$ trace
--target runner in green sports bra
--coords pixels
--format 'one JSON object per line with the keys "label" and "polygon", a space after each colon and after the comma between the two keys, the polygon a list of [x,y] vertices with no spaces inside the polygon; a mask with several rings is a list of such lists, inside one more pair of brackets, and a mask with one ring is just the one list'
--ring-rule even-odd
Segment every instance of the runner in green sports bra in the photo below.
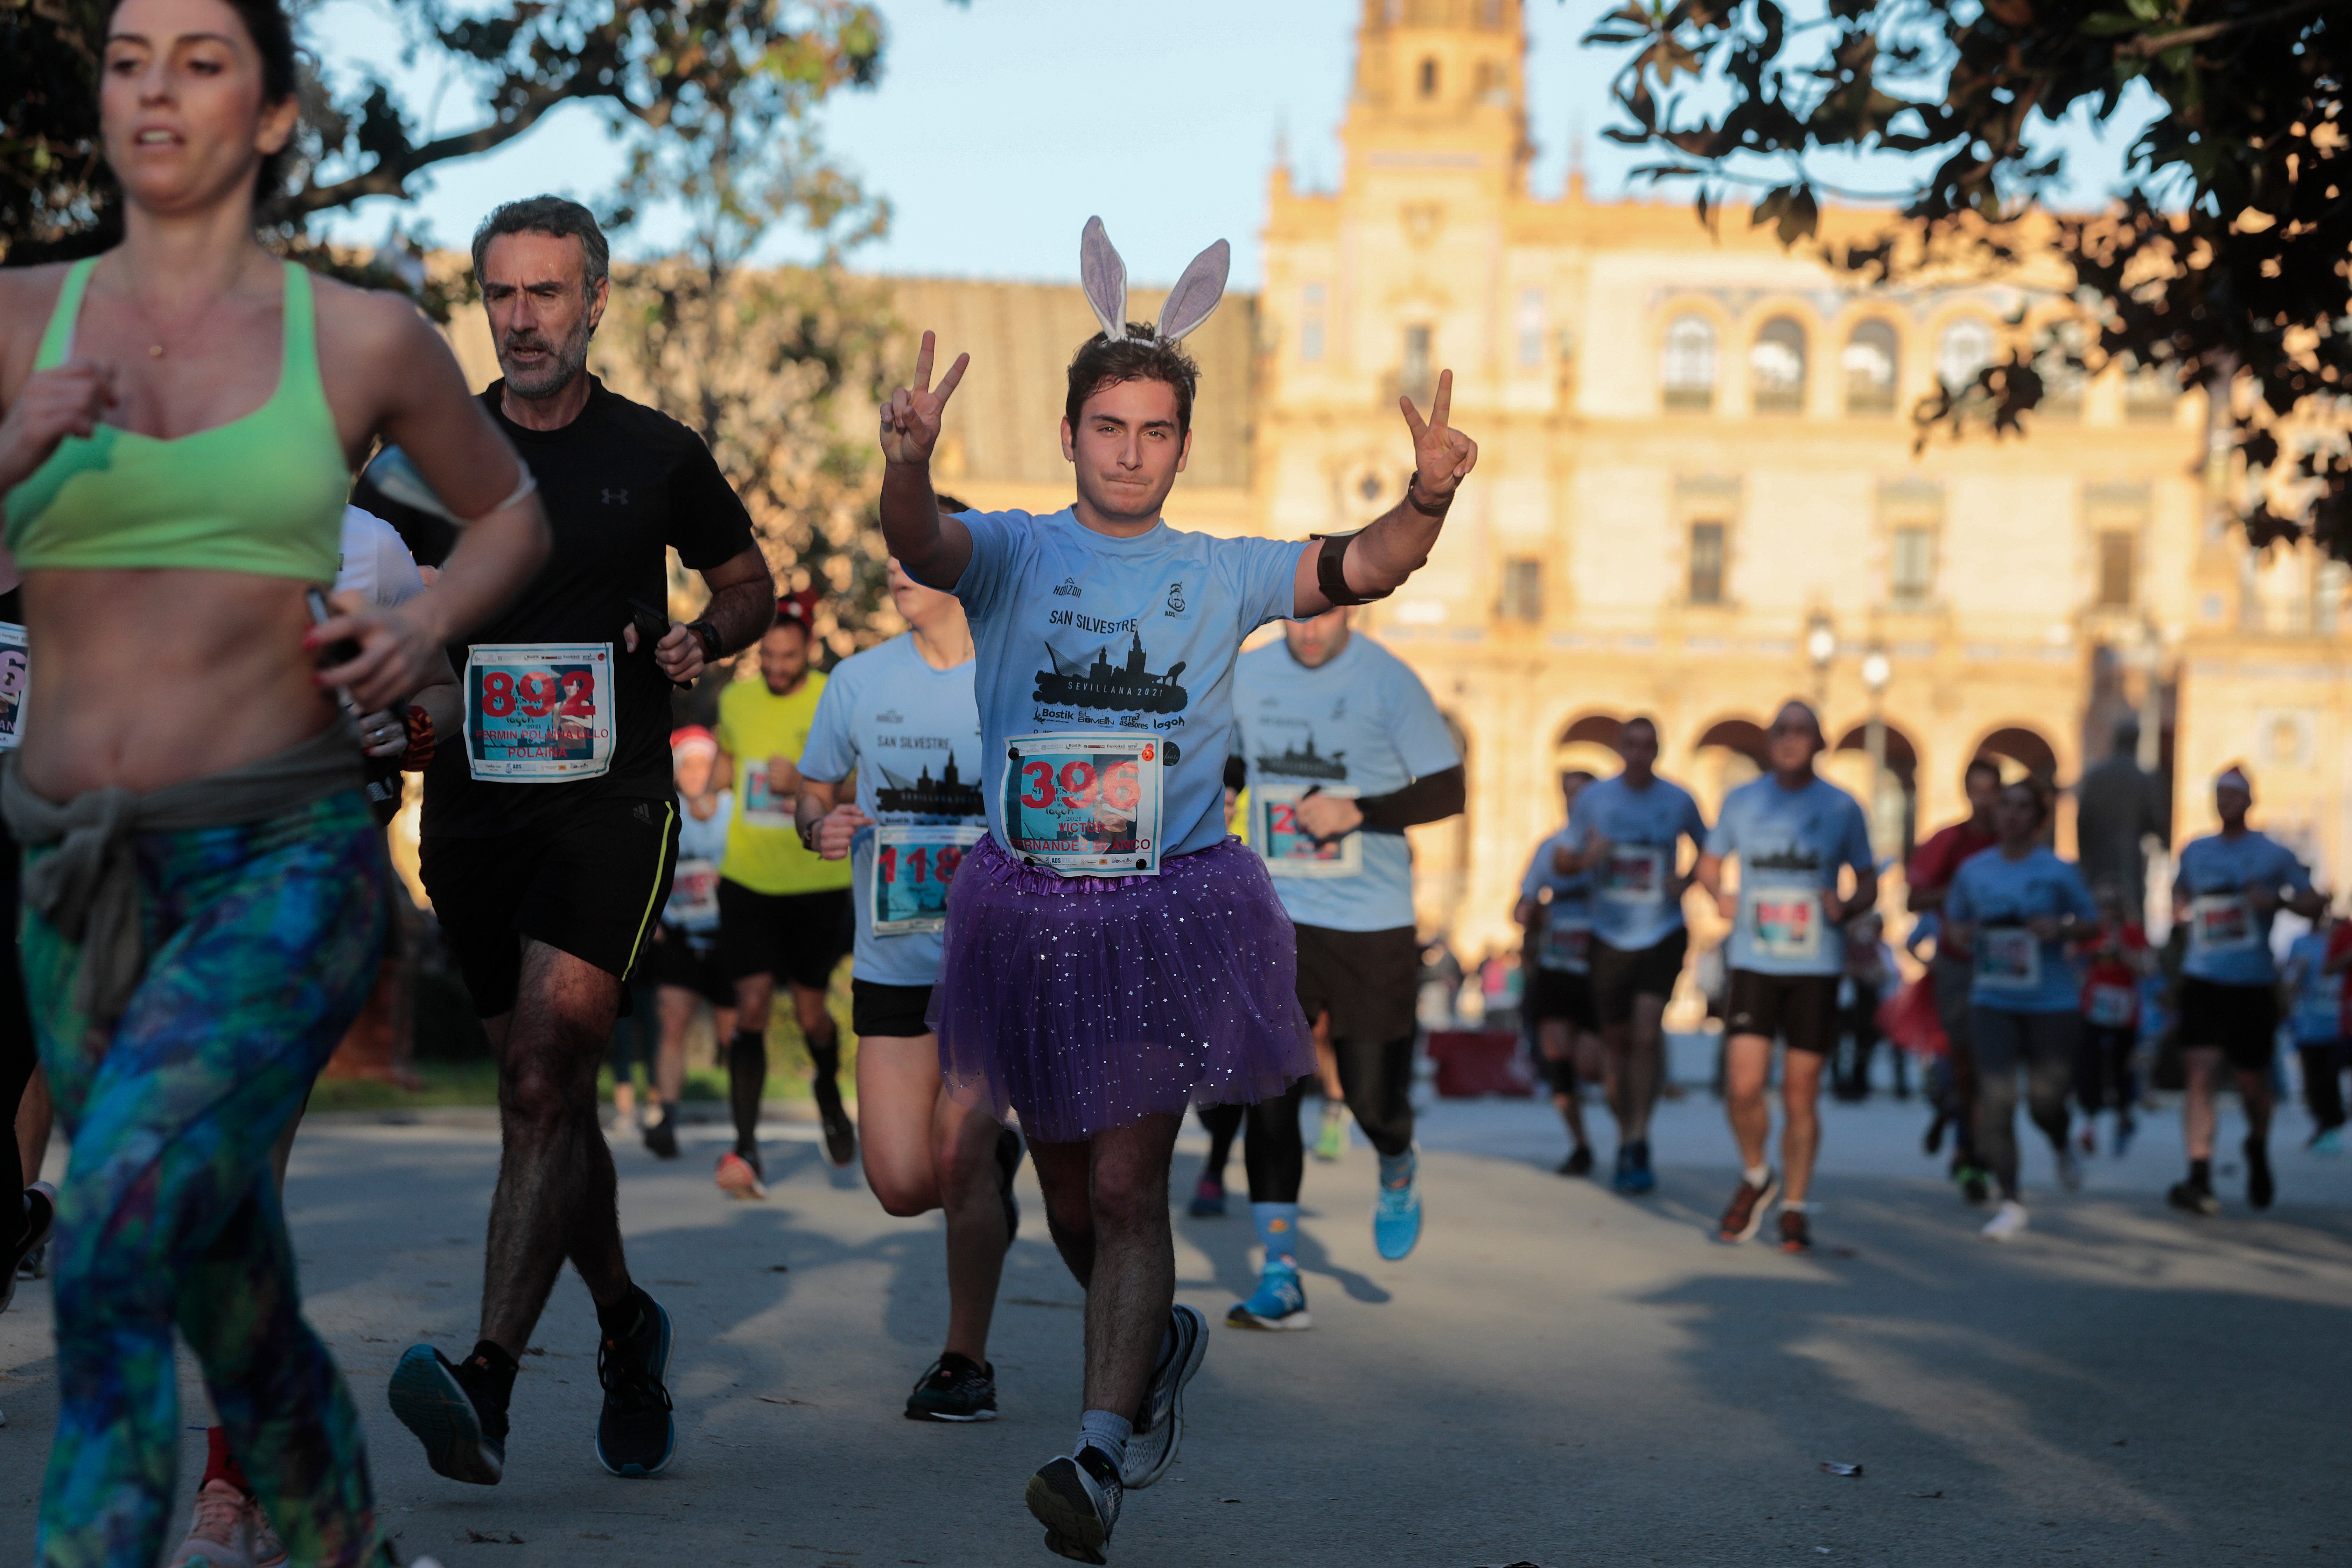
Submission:
{"label": "runner in green sports bra", "polygon": [[[0,809],[26,847],[22,949],[37,1038],[73,1155],[53,1252],[59,1416],[44,1489],[37,1556],[47,1564],[152,1565],[173,1539],[178,1442],[174,1330],[194,1347],[255,1498],[208,1487],[186,1551],[232,1562],[265,1514],[297,1562],[351,1565],[390,1560],[374,1518],[355,1409],[324,1347],[303,1321],[268,1151],[362,1000],[380,936],[383,854],[358,792],[357,746],[326,688],[342,687],[368,711],[404,705],[436,651],[498,607],[544,555],[545,524],[512,451],[472,400],[447,346],[406,301],[307,278],[255,243],[252,211],[297,121],[295,46],[278,0],[123,0],[110,8],[99,89],[103,152],[124,193],[123,243],[90,263],[0,271],[0,492],[21,562],[32,680],[23,743],[0,777]],[[469,528],[436,587],[396,610],[346,609],[313,629],[305,594],[331,584],[348,471],[380,438],[401,444]],[[348,637],[362,653],[321,673],[315,650]]]}

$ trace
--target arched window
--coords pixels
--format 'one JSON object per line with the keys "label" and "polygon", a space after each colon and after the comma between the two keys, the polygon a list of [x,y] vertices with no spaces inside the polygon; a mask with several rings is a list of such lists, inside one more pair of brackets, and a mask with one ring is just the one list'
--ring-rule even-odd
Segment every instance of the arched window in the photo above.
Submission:
{"label": "arched window", "polygon": [[1936,362],[1937,377],[1947,386],[1956,391],[1972,384],[1979,372],[1993,362],[1995,344],[1992,331],[1982,320],[1972,316],[1958,319],[1947,326],[1938,339]]}
{"label": "arched window", "polygon": [[1752,405],[1757,412],[1789,413],[1801,412],[1804,404],[1807,373],[1807,343],[1803,327],[1792,318],[1780,315],[1764,323],[1749,353]]}
{"label": "arched window", "polygon": [[1706,411],[1713,407],[1717,371],[1717,335],[1714,326],[1704,315],[1687,314],[1675,318],[1668,327],[1664,340],[1662,370],[1664,405],[1670,409]]}
{"label": "arched window", "polygon": [[1433,58],[1424,58],[1418,66],[1418,89],[1421,96],[1425,99],[1435,97],[1438,91],[1439,71],[1438,61]]}
{"label": "arched window", "polygon": [[1899,343],[1893,325],[1882,319],[1870,319],[1856,325],[1843,353],[1846,410],[1853,414],[1879,414],[1890,412],[1895,408],[1899,359]]}

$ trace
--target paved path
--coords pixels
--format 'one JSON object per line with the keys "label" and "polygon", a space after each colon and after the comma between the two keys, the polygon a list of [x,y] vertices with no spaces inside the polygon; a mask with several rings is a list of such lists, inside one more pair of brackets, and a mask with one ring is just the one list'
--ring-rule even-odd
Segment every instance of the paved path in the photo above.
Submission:
{"label": "paved path", "polygon": [[[1702,1094],[1667,1109],[1657,1132],[1664,1184],[1641,1203],[1548,1173],[1560,1149],[1548,1112],[1533,1103],[1441,1105],[1424,1121],[1432,1233],[1410,1263],[1381,1264],[1369,1244],[1370,1152],[1308,1168],[1307,1280],[1318,1327],[1300,1336],[1214,1331],[1181,1459],[1162,1487],[1132,1499],[1111,1560],[1124,1568],[1223,1563],[1447,1568],[1590,1564],[2323,1563],[2352,1561],[2352,1520],[2343,1494],[2347,1345],[2352,1342],[2352,1171],[2287,1153],[2277,1210],[2220,1219],[2192,1224],[2160,1208],[2179,1149],[2170,1119],[2157,1118],[2128,1161],[2100,1160],[2084,1194],[2042,1200],[2026,1239],[1995,1248],[1916,1152],[1916,1106],[1831,1107],[1821,1237],[1847,1250],[1801,1259],[1705,1239],[1732,1175],[1717,1109]],[[740,1563],[807,1568],[1049,1563],[1019,1500],[1024,1477],[1076,1428],[1079,1296],[1044,1241],[1032,1183],[994,1342],[1005,1418],[981,1428],[913,1425],[898,1414],[905,1388],[933,1353],[945,1310],[937,1220],[892,1222],[852,1180],[824,1168],[810,1128],[779,1124],[771,1202],[730,1205],[709,1185],[717,1128],[672,1166],[621,1147],[625,1215],[635,1268],[677,1317],[680,1458],[664,1479],[623,1483],[593,1465],[593,1318],[576,1279],[562,1283],[519,1388],[506,1484],[477,1489],[436,1479],[384,1407],[383,1382],[399,1350],[420,1334],[457,1353],[470,1345],[494,1132],[464,1118],[402,1127],[323,1119],[298,1144],[289,1196],[315,1321],[332,1341],[368,1419],[382,1504],[405,1553],[434,1552],[452,1568]],[[27,1286],[0,1324],[0,1446],[14,1482],[0,1492],[0,1557],[22,1559],[54,1407],[47,1286]],[[1215,1319],[1248,1282],[1248,1224],[1178,1220],[1180,1292]],[[1826,1476],[1822,1461],[1863,1463],[1860,1480]],[[1177,1168],[1188,1185],[1201,1143],[1191,1139]],[[191,1373],[186,1419],[205,1418]]]}

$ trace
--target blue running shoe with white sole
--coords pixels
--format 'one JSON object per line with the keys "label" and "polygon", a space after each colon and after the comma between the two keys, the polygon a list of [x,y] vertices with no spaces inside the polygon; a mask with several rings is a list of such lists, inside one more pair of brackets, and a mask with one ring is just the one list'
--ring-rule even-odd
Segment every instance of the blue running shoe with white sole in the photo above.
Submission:
{"label": "blue running shoe with white sole", "polygon": [[1398,1261],[1409,1256],[1417,1245],[1423,1226],[1423,1205],[1418,1182],[1418,1155],[1416,1148],[1408,1154],[1410,1162],[1405,1181],[1399,1186],[1381,1182],[1373,1218],[1374,1239],[1377,1252],[1384,1260]]}
{"label": "blue running shoe with white sole", "polygon": [[1270,1331],[1300,1331],[1311,1328],[1311,1319],[1298,1272],[1295,1265],[1270,1259],[1265,1267],[1254,1296],[1232,1307],[1225,1321],[1229,1327]]}
{"label": "blue running shoe with white sole", "polygon": [[672,1327],[667,1310],[639,1289],[643,1312],[639,1331],[625,1341],[608,1338],[600,1341],[597,1371],[605,1394],[595,1444],[598,1460],[614,1476],[638,1479],[658,1474],[669,1462],[675,1449],[675,1424],[670,1397],[663,1382],[672,1344]]}
{"label": "blue running shoe with white sole", "polygon": [[1155,1370],[1119,1471],[1124,1489],[1136,1491],[1153,1485],[1172,1464],[1182,1435],[1182,1398],[1184,1387],[1197,1373],[1204,1358],[1207,1340],[1205,1318],[1196,1310],[1181,1302],[1171,1307],[1169,1330],[1172,1342],[1167,1357]]}
{"label": "blue running shoe with white sole", "polygon": [[1628,1150],[1627,1167],[1623,1173],[1621,1189],[1629,1194],[1639,1195],[1654,1191],[1657,1180],[1652,1167],[1649,1145],[1645,1140],[1633,1142]]}
{"label": "blue running shoe with white sole", "polygon": [[393,1414],[424,1444],[430,1468],[441,1476],[472,1484],[495,1485],[501,1480],[507,1421],[504,1410],[478,1403],[461,1377],[461,1370],[428,1344],[411,1345],[398,1363],[389,1383],[388,1394]]}

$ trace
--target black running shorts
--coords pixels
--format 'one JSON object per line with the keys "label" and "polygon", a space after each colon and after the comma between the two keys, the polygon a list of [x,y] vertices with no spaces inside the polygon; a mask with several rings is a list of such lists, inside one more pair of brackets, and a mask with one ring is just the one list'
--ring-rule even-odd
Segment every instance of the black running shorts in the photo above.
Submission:
{"label": "black running shorts", "polygon": [[2185,976],[2179,985],[2180,1042],[2184,1049],[2221,1048],[2231,1068],[2251,1071],[2268,1070],[2274,1058],[2277,1021],[2275,992],[2272,986],[2230,984]]}
{"label": "black running shorts", "polygon": [[854,946],[854,910],[851,891],[846,888],[796,894],[766,895],[722,876],[719,885],[721,963],[730,979],[765,973],[805,988],[822,990],[829,986],[834,970]]}
{"label": "black running shorts", "polygon": [[1590,1032],[1599,1027],[1589,975],[1529,966],[1527,970],[1526,1008],[1535,1020],[1564,1019],[1575,1027]]}
{"label": "black running shorts", "polygon": [[1828,1056],[1836,1041],[1836,1005],[1840,977],[1836,975],[1778,975],[1735,969],[1731,972],[1725,1026],[1727,1035],[1754,1035],[1784,1039],[1789,1048]]}
{"label": "black running shorts", "polygon": [[926,1017],[933,987],[929,985],[902,985],[866,981],[853,976],[851,985],[852,1033],[861,1037],[871,1036],[914,1039],[930,1032]]}
{"label": "black running shorts", "polygon": [[704,933],[698,942],[678,926],[664,922],[647,961],[655,982],[659,987],[683,989],[693,993],[715,1008],[733,1008],[737,1005],[734,984],[721,963],[715,932]]}
{"label": "black running shorts", "polygon": [[1332,1037],[1382,1043],[1413,1036],[1421,952],[1413,927],[1371,931],[1347,931],[1300,924],[1296,927],[1297,944],[1297,995],[1309,1022],[1328,1011]]}
{"label": "black running shorts", "polygon": [[1688,942],[1687,930],[1679,928],[1653,946],[1637,950],[1616,950],[1596,935],[1590,946],[1592,1002],[1601,1026],[1627,1025],[1633,1017],[1635,995],[1644,994],[1670,1000],[1685,963]]}
{"label": "black running shorts", "polygon": [[525,829],[487,837],[425,837],[420,844],[420,870],[447,948],[461,971],[478,1016],[494,1017],[512,1011],[516,1001],[523,939],[538,941],[625,980],[648,945],[659,911],[669,892],[679,835],[675,803],[605,796],[586,799],[536,817]]}

